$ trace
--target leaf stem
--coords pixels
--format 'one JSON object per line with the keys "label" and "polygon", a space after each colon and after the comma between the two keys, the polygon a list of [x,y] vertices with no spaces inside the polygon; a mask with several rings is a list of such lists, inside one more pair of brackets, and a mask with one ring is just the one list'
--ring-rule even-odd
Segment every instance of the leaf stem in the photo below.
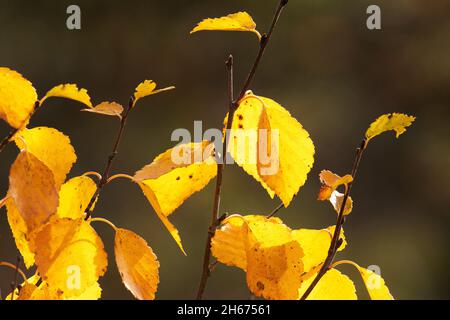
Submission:
{"label": "leaf stem", "polygon": [[92,218],[88,221],[93,222],[101,222],[106,224],[110,226],[115,232],[117,231],[117,227],[110,221],[104,218],[96,217],[97,218]]}
{"label": "leaf stem", "polygon": [[326,273],[330,268],[332,264],[338,249],[339,249],[340,237],[342,227],[345,222],[345,218],[344,211],[345,206],[351,191],[352,186],[355,180],[356,176],[362,156],[367,145],[366,139],[363,139],[361,145],[356,149],[356,153],[351,174],[353,181],[349,183],[345,191],[342,203],[337,220],[336,224],[335,231],[332,238],[326,259],[313,281],[308,288],[304,293],[300,299],[301,300],[305,300],[309,295],[321,279]]}
{"label": "leaf stem", "polygon": [[284,205],[282,201],[271,213],[267,215],[267,218],[271,218],[276,215],[276,214],[280,209],[284,207]]}
{"label": "leaf stem", "polygon": [[126,123],[129,113],[133,106],[135,100],[134,95],[130,98],[128,106],[125,110],[120,122],[120,127],[111,153],[108,158],[102,177],[97,184],[97,188],[86,209],[86,215],[85,220],[87,220],[91,217],[93,206],[101,191],[105,184],[107,184],[113,162],[118,152],[119,147],[123,136],[126,125]]}

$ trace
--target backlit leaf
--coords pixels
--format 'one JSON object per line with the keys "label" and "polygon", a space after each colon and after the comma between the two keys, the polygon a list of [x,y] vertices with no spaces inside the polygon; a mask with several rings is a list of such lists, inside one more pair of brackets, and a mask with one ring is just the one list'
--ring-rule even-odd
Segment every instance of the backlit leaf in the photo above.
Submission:
{"label": "backlit leaf", "polygon": [[393,113],[391,114],[385,114],[376,119],[370,126],[366,132],[365,136],[366,136],[367,141],[378,135],[384,132],[392,130],[396,132],[397,139],[401,134],[405,132],[407,127],[409,127],[415,119],[415,117],[404,114],[398,113]]}
{"label": "backlit leaf", "polygon": [[115,256],[117,265],[124,284],[137,299],[144,300],[154,300],[159,280],[159,263],[156,256],[145,240],[133,232],[123,229],[117,229],[115,237]]}
{"label": "backlit leaf", "polygon": [[84,292],[98,281],[99,277],[105,273],[107,266],[107,258],[102,241],[89,223],[83,219],[72,220],[67,218],[61,219],[53,219],[42,228],[37,235],[33,245],[37,269],[43,280],[47,282],[51,287],[60,289],[63,293],[64,298],[78,296]]}
{"label": "backlit leaf", "polygon": [[[325,274],[312,291],[306,300],[357,300],[356,289],[353,282],[346,276],[341,273],[335,269],[331,269],[325,273]],[[300,298],[310,285],[315,277],[317,273],[312,273],[306,278],[305,278],[299,290]]]}
{"label": "backlit leaf", "polygon": [[256,34],[259,40],[261,39],[261,35],[256,29],[256,25],[251,16],[246,12],[238,12],[223,17],[217,18],[211,18],[205,19],[199,23],[197,25],[190,33],[194,33],[200,31],[206,30],[213,31],[217,30],[220,31],[245,31],[252,32]]}
{"label": "backlit leaf", "polygon": [[24,150],[23,149],[32,154],[45,164],[53,173],[57,189],[58,189],[65,180],[67,175],[71,169],[77,158],[73,146],[72,146],[69,138],[61,132],[53,128],[43,127],[38,127],[34,128],[21,130],[16,136],[15,141],[19,149]]}
{"label": "backlit leaf", "polygon": [[53,174],[47,166],[32,154],[25,151],[21,151],[11,167],[9,178],[9,193],[27,226],[28,230],[32,231],[41,226],[48,220],[51,215],[55,213],[58,206],[58,195],[54,180]]}
{"label": "backlit leaf", "polygon": [[44,97],[40,101],[41,106],[44,101],[51,97],[58,97],[65,98],[77,101],[86,105],[87,107],[92,108],[93,106],[89,95],[86,89],[81,88],[79,89],[76,84],[63,84],[56,86],[49,90]]}
{"label": "backlit leaf", "polygon": [[[249,93],[240,103],[234,117],[228,150],[237,164],[261,183],[271,196],[275,193],[283,202],[284,206],[288,206],[294,196],[305,182],[314,162],[314,146],[308,133],[296,119],[292,117],[288,111],[271,99],[255,96]],[[268,152],[263,152],[265,143]]]}
{"label": "backlit leaf", "polygon": [[22,255],[25,266],[29,268],[34,265],[34,254],[31,250],[29,240],[33,237],[33,233],[29,231],[26,223],[22,216],[18,210],[12,198],[8,198],[6,201],[6,206],[8,222],[10,226],[17,248]]}
{"label": "backlit leaf", "polygon": [[76,219],[84,217],[85,211],[91,199],[94,195],[97,189],[97,184],[90,178],[86,176],[79,176],[71,179],[62,185],[59,194],[59,205],[57,212],[58,217],[63,218],[69,218]]}
{"label": "backlit leaf", "polygon": [[17,72],[5,67],[0,67],[0,118],[4,120],[12,127],[18,129],[24,127],[28,122],[29,118],[33,111],[38,97],[36,91],[30,82]]}
{"label": "backlit leaf", "polygon": [[119,104],[115,102],[103,102],[92,108],[83,109],[80,111],[84,111],[98,114],[112,116],[116,116],[120,118],[123,111],[123,107]]}
{"label": "backlit leaf", "polygon": [[162,92],[171,90],[176,88],[173,86],[155,90],[157,85],[153,80],[145,80],[138,85],[135,90],[133,103],[133,107],[136,105],[137,101],[141,99],[150,95],[157,94]]}

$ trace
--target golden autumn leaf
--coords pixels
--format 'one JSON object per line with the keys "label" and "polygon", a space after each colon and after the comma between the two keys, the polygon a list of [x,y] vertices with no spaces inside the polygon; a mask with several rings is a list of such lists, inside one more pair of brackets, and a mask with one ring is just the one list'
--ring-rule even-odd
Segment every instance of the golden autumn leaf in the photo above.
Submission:
{"label": "golden autumn leaf", "polygon": [[[45,282],[38,284],[39,276],[34,275],[21,284],[20,289],[16,289],[14,292],[13,300],[62,300],[62,291],[51,287]],[[11,294],[7,296],[7,300],[11,299]]]}
{"label": "golden autumn leaf", "polygon": [[[341,273],[335,269],[329,269],[315,287],[307,298],[307,300],[357,300],[356,289],[353,282],[346,276]],[[310,285],[314,279],[317,273],[310,273],[304,280],[299,290],[299,296],[300,298]]]}
{"label": "golden autumn leaf", "polygon": [[29,231],[30,232],[40,227],[48,220],[51,215],[55,213],[58,206],[58,195],[52,171],[42,162],[32,154],[22,150],[19,154],[11,167],[9,178],[9,189],[8,193],[16,205],[18,210],[26,224]]}
{"label": "golden autumn leaf", "polygon": [[47,282],[52,288],[60,289],[63,293],[63,298],[68,298],[80,295],[94,285],[105,272],[107,267],[107,256],[102,241],[90,224],[82,219],[75,220],[66,218],[63,219],[55,218],[45,225],[36,236],[33,245],[37,269],[43,280]]}
{"label": "golden autumn leaf", "polygon": [[[353,180],[353,177],[348,174],[342,177],[328,170],[322,170],[319,176],[321,184],[321,187],[317,199],[322,201],[327,200],[331,203],[336,212],[339,213],[341,209],[343,201],[344,195],[336,190],[338,187],[344,185],[346,189]],[[353,202],[352,197],[348,196],[343,214],[348,215],[352,211],[353,207]]]}
{"label": "golden autumn leaf", "polygon": [[394,299],[385,283],[384,279],[378,274],[373,271],[359,266],[359,265],[352,261],[346,260],[342,260],[344,261],[339,261],[333,264],[335,267],[342,264],[349,264],[355,267],[359,272],[363,280],[370,297],[373,300],[394,300]]}
{"label": "golden autumn leaf", "polygon": [[261,40],[261,35],[256,29],[256,25],[251,16],[246,12],[237,12],[229,15],[218,18],[209,18],[205,19],[199,23],[197,25],[190,33],[191,34],[200,31],[238,31],[251,32],[256,34],[259,40]]}
{"label": "golden autumn leaf", "polygon": [[123,109],[122,105],[119,104],[115,102],[103,102],[93,107],[95,108],[90,108],[82,109],[81,111],[89,112],[104,115],[112,116],[116,116],[120,118],[122,117],[121,115],[124,109]]}
{"label": "golden autumn leaf", "polygon": [[247,283],[250,290],[253,294],[269,299],[285,300],[288,299],[298,299],[298,289],[302,281],[301,276],[303,272],[303,265],[302,260],[304,253],[299,243],[292,236],[291,230],[284,224],[268,219],[265,221],[252,221],[248,223],[249,234],[247,248]]}
{"label": "golden autumn leaf", "polygon": [[245,271],[247,266],[247,254],[246,250],[247,232],[247,228],[243,225],[247,223],[242,216],[237,215],[233,215],[226,218],[215,232],[214,236],[211,241],[211,251],[213,256],[220,262],[229,266],[235,266]]}
{"label": "golden autumn leaf", "polygon": [[181,241],[175,227],[168,221],[167,217],[173,212],[187,199],[196,192],[204,188],[217,173],[217,164],[214,159],[213,152],[214,144],[205,141],[201,143],[182,144],[170,149],[156,157],[151,164],[146,166],[134,174],[133,180],[139,185],[160,219],[161,219],[181,248]]}
{"label": "golden autumn leaf", "polygon": [[273,100],[248,93],[241,101],[234,115],[232,129],[230,133],[228,151],[236,162],[240,166],[266,189],[271,197],[275,194],[282,200],[285,207],[289,205],[294,196],[305,182],[314,162],[314,145],[308,133],[296,119],[291,116],[289,112]]}
{"label": "golden autumn leaf", "polygon": [[77,296],[72,296],[64,299],[67,300],[97,300],[101,298],[102,290],[98,282],[97,282],[90,286],[79,295]]}
{"label": "golden autumn leaf", "polygon": [[173,86],[155,90],[157,85],[153,80],[146,80],[142,82],[136,87],[134,94],[133,107],[136,105],[137,101],[141,99],[150,95],[157,94],[162,92],[172,90],[176,88]]}
{"label": "golden autumn leaf", "polygon": [[[330,202],[337,213],[341,213],[340,212],[343,202],[344,196],[345,195],[341,193],[335,190],[336,191],[333,191],[329,199]],[[353,201],[350,195],[349,197],[348,195],[343,213],[345,215],[346,215],[350,214],[353,208]]]}
{"label": "golden autumn leaf", "polygon": [[76,219],[84,217],[85,211],[91,199],[94,195],[97,189],[97,184],[90,178],[86,176],[78,176],[69,180],[61,186],[59,194],[59,205],[57,211],[57,216],[60,218],[67,218]]}
{"label": "golden autumn leaf", "polygon": [[156,256],[145,240],[133,232],[128,230],[117,228],[115,238],[115,256],[118,269],[124,284],[137,299],[144,300],[151,300],[155,299],[155,295],[159,281],[159,263]]}
{"label": "golden autumn leaf", "polygon": [[49,90],[46,94],[40,101],[40,105],[42,105],[44,101],[51,97],[56,97],[65,98],[77,101],[84,104],[89,108],[93,108],[92,102],[90,97],[86,89],[82,88],[79,89],[76,84],[62,84],[57,86],[56,86]]}
{"label": "golden autumn leaf", "polygon": [[30,245],[30,240],[34,236],[34,232],[30,232],[25,221],[20,213],[17,208],[12,198],[8,198],[6,201],[6,206],[8,222],[15,240],[16,246],[23,258],[24,263],[27,268],[29,268],[34,265],[34,254],[31,250]]}
{"label": "golden autumn leaf", "polygon": [[404,114],[398,113],[393,113],[391,114],[385,114],[376,119],[370,126],[366,132],[365,136],[368,141],[374,137],[382,133],[387,131],[391,131],[391,130],[396,132],[397,139],[401,134],[405,132],[407,127],[408,127],[415,121],[415,117]]}
{"label": "golden autumn leaf", "polygon": [[12,127],[18,129],[26,125],[38,99],[36,91],[30,82],[19,73],[6,67],[0,67],[0,118],[7,122]]}
{"label": "golden autumn leaf", "polygon": [[57,189],[58,189],[65,180],[67,175],[70,171],[77,158],[73,147],[68,137],[56,129],[47,127],[38,127],[34,128],[21,130],[15,137],[15,142],[19,149],[24,150],[32,154],[46,165],[53,173]]}

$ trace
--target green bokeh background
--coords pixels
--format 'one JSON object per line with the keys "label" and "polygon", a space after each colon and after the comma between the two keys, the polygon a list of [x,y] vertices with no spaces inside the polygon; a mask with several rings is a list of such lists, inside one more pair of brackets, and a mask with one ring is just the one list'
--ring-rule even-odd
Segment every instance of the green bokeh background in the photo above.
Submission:
{"label": "green bokeh background", "polygon": [[[260,67],[252,88],[255,93],[275,99],[289,110],[309,132],[316,146],[315,164],[307,182],[289,208],[280,211],[280,215],[291,228],[320,228],[334,224],[336,216],[329,204],[315,201],[319,186],[318,173],[325,168],[343,174],[350,171],[356,147],[370,122],[382,113],[403,112],[417,116],[417,120],[407,133],[396,140],[391,133],[376,138],[365,154],[353,192],[354,210],[345,226],[349,246],[339,257],[351,259],[364,266],[378,264],[394,296],[399,299],[449,299],[449,198],[450,164],[449,133],[450,97],[450,2],[443,0],[424,1],[420,0],[373,1],[291,0],[284,13]],[[114,173],[132,173],[174,144],[169,137],[175,128],[193,129],[193,120],[203,120],[204,129],[220,127],[227,107],[227,78],[224,60],[233,52],[237,87],[242,83],[257,52],[256,36],[248,33],[199,33],[189,37],[189,30],[201,19],[243,10],[252,14],[260,31],[267,30],[277,0],[187,1],[75,1],[82,9],[82,31],[68,31],[65,25],[67,7],[73,1],[18,1],[0,0],[0,65],[16,69],[33,82],[40,95],[58,83],[76,83],[88,89],[94,102],[113,100],[125,104],[136,85],[144,79],[153,79],[162,86],[175,85],[177,90],[143,100],[130,116],[126,133],[113,169]],[[184,203],[170,218],[180,231],[188,256],[183,256],[138,188],[127,181],[119,180],[104,189],[94,213],[143,235],[160,259],[160,282],[157,299],[194,299],[200,275],[204,243],[212,209],[213,183]],[[103,169],[118,128],[116,119],[79,112],[80,103],[51,98],[32,119],[32,126],[52,126],[69,135],[79,157],[70,175],[75,176],[87,171]],[[236,166],[226,166],[221,213],[265,214],[278,204],[278,200],[271,200],[261,186]],[[208,299],[246,299],[250,297],[243,271],[218,265],[211,278],[206,293]],[[114,261],[112,231],[105,226],[96,225],[109,254],[109,270],[101,282],[105,299],[129,299],[133,296],[122,285]],[[0,210],[0,260],[16,261],[17,253],[6,219],[5,210]],[[9,168],[18,150],[11,144],[0,156],[0,194],[6,194]],[[369,31],[366,27],[366,7],[376,3],[382,7],[382,31]],[[6,293],[14,274],[7,269],[0,269],[0,288]],[[342,271],[354,278],[363,299],[367,296],[355,271],[343,266]],[[2,122],[0,126],[0,137],[6,136],[10,129]]]}

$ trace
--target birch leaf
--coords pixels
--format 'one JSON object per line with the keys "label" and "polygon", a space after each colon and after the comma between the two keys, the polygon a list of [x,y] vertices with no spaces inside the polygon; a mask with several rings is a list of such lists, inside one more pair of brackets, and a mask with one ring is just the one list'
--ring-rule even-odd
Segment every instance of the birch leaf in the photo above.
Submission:
{"label": "birch leaf", "polygon": [[0,118],[7,122],[12,127],[18,129],[24,127],[27,123],[34,109],[35,104],[38,99],[36,91],[30,81],[24,78],[22,75],[15,71],[5,67],[0,67]]}
{"label": "birch leaf", "polygon": [[123,111],[123,106],[115,102],[103,102],[92,108],[88,108],[80,110],[82,111],[89,112],[103,115],[112,116],[116,116],[120,118]]}
{"label": "birch leaf", "polygon": [[90,178],[86,176],[79,176],[71,179],[62,185],[59,194],[59,205],[57,211],[57,216],[61,218],[66,218],[77,219],[85,216],[85,211],[91,199],[94,195],[97,189],[97,184]]}
{"label": "birch leaf", "polygon": [[93,108],[92,102],[90,97],[86,89],[82,88],[79,89],[76,84],[63,84],[56,86],[49,90],[44,97],[40,101],[41,106],[44,101],[51,97],[57,97],[69,99],[77,101],[85,105],[90,108]]}
{"label": "birch leaf", "polygon": [[395,131],[397,138],[406,131],[406,128],[410,126],[414,121],[415,117],[404,114],[398,113],[394,113],[390,114],[385,114],[376,119],[370,126],[366,132],[366,137],[367,141],[380,134],[387,131]]}
{"label": "birch leaf", "polygon": [[167,91],[175,89],[175,87],[173,86],[155,90],[157,85],[153,80],[146,80],[142,82],[136,87],[134,94],[133,107],[136,105],[137,101],[145,97]]}

